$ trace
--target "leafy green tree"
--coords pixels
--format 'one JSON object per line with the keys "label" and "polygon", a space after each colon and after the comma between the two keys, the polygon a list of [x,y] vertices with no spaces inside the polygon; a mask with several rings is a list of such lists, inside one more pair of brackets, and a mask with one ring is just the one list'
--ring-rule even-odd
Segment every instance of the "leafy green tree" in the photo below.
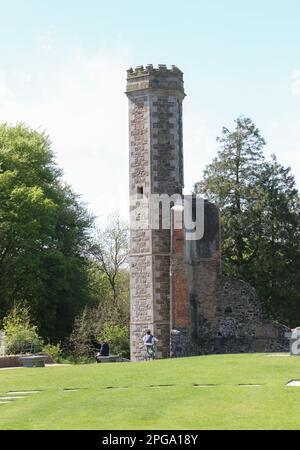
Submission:
{"label": "leafy green tree", "polygon": [[222,253],[225,272],[231,275],[241,275],[246,264],[252,260],[255,255],[257,239],[257,228],[260,218],[259,192],[260,184],[260,174],[264,166],[263,149],[265,142],[256,126],[249,118],[239,117],[235,122],[237,127],[233,131],[223,128],[221,137],[216,139],[220,144],[220,150],[217,157],[206,168],[203,175],[203,180],[195,185],[195,192],[204,195],[221,209],[222,236]]}
{"label": "leafy green tree", "polygon": [[269,316],[290,325],[296,325],[300,318],[299,290],[300,292],[299,274],[299,197],[290,168],[285,168],[278,163],[274,157],[269,161],[265,160],[263,153],[265,142],[256,126],[249,118],[240,117],[236,121],[236,127],[233,131],[223,128],[222,135],[218,140],[220,147],[219,155],[204,171],[203,180],[195,185],[195,192],[203,195],[219,207],[221,214],[222,260],[224,274],[248,280],[256,288]]}
{"label": "leafy green tree", "polygon": [[70,337],[70,350],[77,356],[84,356],[93,355],[103,334],[104,328],[120,331],[122,336],[122,330],[126,329],[128,334],[130,306],[129,279],[128,263],[127,263],[129,240],[127,223],[121,220],[119,214],[116,213],[108,218],[107,226],[96,233],[91,250],[92,263],[90,269],[90,286],[93,300],[93,304],[86,307],[83,311],[76,319],[73,331]]}
{"label": "leafy green tree", "polygon": [[115,213],[108,217],[108,222],[104,230],[98,230],[91,248],[94,263],[93,267],[98,276],[106,281],[106,286],[109,287],[107,298],[110,298],[111,308],[119,312],[119,316],[123,316],[124,310],[128,310],[129,288],[128,284],[129,280],[128,265],[129,241],[129,231],[128,224],[121,219],[119,213]]}
{"label": "leafy green tree", "polygon": [[128,254],[129,239],[128,238],[128,224],[121,220],[119,213],[114,213],[113,215],[109,216],[107,225],[104,230],[99,230],[95,237],[92,252],[101,272],[105,275],[110,285],[112,292],[114,301],[117,301],[119,292],[118,293],[117,280],[120,269],[126,265]]}
{"label": "leafy green tree", "polygon": [[87,251],[89,243],[89,235],[92,219],[71,189],[62,182],[62,172],[56,165],[49,138],[43,133],[39,133],[21,124],[13,128],[3,123],[0,127],[0,320],[15,303],[29,304],[32,316],[38,325],[42,337],[54,340],[59,340],[71,332],[74,318],[89,300],[89,284]]}
{"label": "leafy green tree", "polygon": [[3,327],[5,335],[6,345],[6,354],[15,354],[34,353],[42,349],[43,342],[38,333],[37,327],[31,323],[29,308],[21,305],[15,305],[9,312],[3,321]]}
{"label": "leafy green tree", "polygon": [[276,157],[273,155],[270,161],[266,162],[260,177],[260,196],[261,208],[260,225],[257,231],[259,237],[256,247],[256,256],[247,271],[248,280],[256,287],[271,317],[288,324],[292,327],[300,324],[300,225],[300,203],[295,181],[290,168],[286,168],[277,162]]}
{"label": "leafy green tree", "polygon": [[47,344],[43,346],[42,351],[43,353],[48,355],[52,360],[53,362],[58,363],[60,362],[60,359],[62,355],[62,349],[60,343],[56,344]]}
{"label": "leafy green tree", "polygon": [[109,344],[110,348],[110,353],[129,359],[130,357],[130,346],[129,331],[128,326],[122,325],[117,325],[105,324],[102,331],[101,338],[102,340],[106,340]]}

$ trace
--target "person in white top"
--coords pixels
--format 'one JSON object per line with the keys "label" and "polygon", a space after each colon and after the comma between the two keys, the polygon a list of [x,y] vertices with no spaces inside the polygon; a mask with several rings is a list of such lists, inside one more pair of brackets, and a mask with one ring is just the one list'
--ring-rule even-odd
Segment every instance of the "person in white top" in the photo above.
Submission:
{"label": "person in white top", "polygon": [[155,358],[155,343],[159,341],[152,335],[152,334],[150,330],[149,329],[143,338],[143,341],[146,348],[147,356],[150,359],[154,360]]}

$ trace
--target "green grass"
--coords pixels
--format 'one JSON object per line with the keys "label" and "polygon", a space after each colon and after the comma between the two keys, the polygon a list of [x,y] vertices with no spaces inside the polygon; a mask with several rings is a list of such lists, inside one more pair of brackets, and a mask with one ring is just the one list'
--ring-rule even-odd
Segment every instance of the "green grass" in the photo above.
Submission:
{"label": "green grass", "polygon": [[[169,429],[300,429],[300,387],[285,387],[286,383],[293,379],[300,379],[300,358],[257,355],[242,355],[212,356],[138,363],[107,364],[7,370],[0,371],[0,394],[3,395],[9,391],[41,390],[41,392],[24,399],[17,399],[8,404],[0,404],[0,429]],[[216,384],[214,387],[196,388],[193,384]],[[239,384],[258,384],[263,386],[257,387],[240,387]],[[79,388],[78,392],[67,392],[63,389]],[[157,388],[149,385],[174,385]],[[119,389],[106,389],[112,387]]]}

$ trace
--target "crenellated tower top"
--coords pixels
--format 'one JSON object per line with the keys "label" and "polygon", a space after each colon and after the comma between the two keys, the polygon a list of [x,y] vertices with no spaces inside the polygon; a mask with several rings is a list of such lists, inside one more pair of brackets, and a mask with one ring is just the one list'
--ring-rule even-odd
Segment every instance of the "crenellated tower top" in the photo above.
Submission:
{"label": "crenellated tower top", "polygon": [[159,91],[167,89],[172,96],[172,93],[185,97],[183,77],[183,72],[174,65],[169,68],[165,65],[161,64],[156,68],[151,64],[144,66],[137,66],[135,69],[131,68],[127,70],[127,88],[126,93],[129,94],[134,91],[153,90]]}

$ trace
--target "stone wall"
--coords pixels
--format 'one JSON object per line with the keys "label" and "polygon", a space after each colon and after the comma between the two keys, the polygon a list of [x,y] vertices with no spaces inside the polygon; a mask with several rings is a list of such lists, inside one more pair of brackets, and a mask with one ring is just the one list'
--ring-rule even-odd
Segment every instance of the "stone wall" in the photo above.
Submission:
{"label": "stone wall", "polygon": [[0,356],[4,356],[5,354],[6,347],[5,342],[5,335],[4,331],[1,331],[0,329]]}
{"label": "stone wall", "polygon": [[0,368],[6,368],[21,367],[22,365],[19,359],[19,357],[15,356],[3,356],[1,357],[0,358]]}
{"label": "stone wall", "polygon": [[[19,356],[15,355],[7,355],[9,356],[4,356],[0,357],[0,368],[13,368],[22,367],[22,364],[19,358]],[[53,364],[54,362],[48,355],[47,361],[46,359],[46,364]],[[21,355],[24,356],[26,355]]]}
{"label": "stone wall", "polygon": [[[289,342],[285,335],[289,328],[274,322],[267,320],[263,313],[261,305],[254,288],[242,280],[227,278],[221,274],[220,265],[220,250],[219,213],[215,206],[206,201],[204,210],[205,216],[205,232],[202,240],[189,242],[182,240],[182,232],[174,232],[173,243],[174,254],[172,255],[174,271],[173,278],[173,314],[175,318],[178,311],[189,311],[189,320],[183,323],[176,319],[174,324],[179,334],[172,335],[171,340],[172,355],[176,357],[206,354],[216,354],[285,351],[289,351]],[[188,285],[188,295],[186,295],[186,285]],[[178,303],[181,308],[176,307]]]}
{"label": "stone wall", "polygon": [[182,192],[183,182],[182,119],[182,101],[184,96],[182,72],[174,66],[170,69],[161,64],[157,69],[150,65],[146,67],[138,67],[127,72],[127,94],[129,101],[130,170],[131,224],[131,247],[130,251],[131,267],[131,360],[142,360],[145,352],[142,339],[147,329],[151,330],[158,339],[157,356],[163,358],[170,356],[170,229],[162,229],[162,224],[153,230],[149,222],[150,214],[150,198],[152,194],[166,194],[171,195]]}

